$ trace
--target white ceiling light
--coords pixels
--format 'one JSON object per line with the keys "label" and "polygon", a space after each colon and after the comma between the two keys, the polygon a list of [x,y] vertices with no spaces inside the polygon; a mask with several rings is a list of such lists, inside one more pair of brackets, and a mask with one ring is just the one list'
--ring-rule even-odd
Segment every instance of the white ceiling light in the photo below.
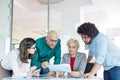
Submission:
{"label": "white ceiling light", "polygon": [[[50,5],[51,4],[55,4],[60,2],[64,0],[49,0]],[[36,0],[42,4],[46,4],[47,5],[48,4],[48,0]]]}

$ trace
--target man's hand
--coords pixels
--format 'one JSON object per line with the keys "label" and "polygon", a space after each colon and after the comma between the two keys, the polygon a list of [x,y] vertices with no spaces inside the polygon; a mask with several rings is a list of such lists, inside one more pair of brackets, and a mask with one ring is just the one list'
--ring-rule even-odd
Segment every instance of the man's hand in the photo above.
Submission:
{"label": "man's hand", "polygon": [[90,78],[94,76],[94,74],[90,73],[87,73],[83,74],[83,77],[86,78]]}
{"label": "man's hand", "polygon": [[49,61],[45,61],[41,63],[43,64],[40,66],[44,69],[45,68],[47,68],[48,62]]}

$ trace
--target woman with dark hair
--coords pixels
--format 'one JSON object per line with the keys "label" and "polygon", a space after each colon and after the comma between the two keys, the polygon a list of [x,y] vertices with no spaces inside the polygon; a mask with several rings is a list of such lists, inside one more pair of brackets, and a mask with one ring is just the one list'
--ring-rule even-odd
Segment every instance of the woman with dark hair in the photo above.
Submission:
{"label": "woman with dark hair", "polygon": [[89,23],[84,23],[78,27],[77,32],[82,38],[82,39],[87,46],[88,44],[89,54],[87,55],[92,56],[96,57],[95,58],[95,62],[94,65],[92,69],[89,73],[86,73],[82,76],[85,77],[92,77],[100,68],[102,65],[104,68],[104,80],[120,80],[120,49],[113,43],[114,42],[102,33],[97,30],[96,26],[92,23],[87,22]]}
{"label": "woman with dark hair", "polygon": [[25,77],[30,74],[32,74],[32,72],[38,67],[34,66],[30,68],[30,62],[33,57],[34,53],[36,49],[35,44],[35,40],[31,38],[25,38],[20,42],[19,49],[16,49],[9,52],[2,60],[0,64],[0,78],[9,77],[11,77],[13,75],[16,77]]}

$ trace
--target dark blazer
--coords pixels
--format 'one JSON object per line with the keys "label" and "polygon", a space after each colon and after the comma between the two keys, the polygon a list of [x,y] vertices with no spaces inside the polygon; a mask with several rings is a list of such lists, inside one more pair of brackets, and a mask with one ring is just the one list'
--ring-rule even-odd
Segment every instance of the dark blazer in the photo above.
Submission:
{"label": "dark blazer", "polygon": [[[81,75],[82,74],[83,74],[85,70],[86,64],[87,62],[85,53],[83,53],[77,52],[76,55],[74,65],[74,71],[79,71]],[[71,57],[69,53],[66,53],[63,55],[62,64],[70,64],[70,57]]]}

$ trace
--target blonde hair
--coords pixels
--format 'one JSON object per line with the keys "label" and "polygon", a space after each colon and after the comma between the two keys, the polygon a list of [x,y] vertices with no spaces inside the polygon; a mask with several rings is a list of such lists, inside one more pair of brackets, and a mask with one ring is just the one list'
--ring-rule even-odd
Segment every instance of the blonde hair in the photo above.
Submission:
{"label": "blonde hair", "polygon": [[70,43],[74,43],[79,49],[79,41],[76,39],[72,39],[72,38],[67,41],[67,45],[68,47]]}

